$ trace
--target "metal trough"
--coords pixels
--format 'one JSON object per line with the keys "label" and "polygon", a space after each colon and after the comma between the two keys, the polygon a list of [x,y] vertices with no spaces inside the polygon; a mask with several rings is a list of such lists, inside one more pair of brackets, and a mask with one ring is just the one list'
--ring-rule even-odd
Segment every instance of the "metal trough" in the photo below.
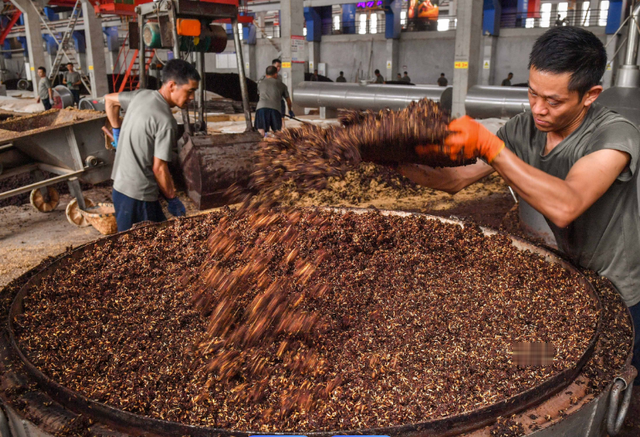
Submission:
{"label": "metal trough", "polygon": [[239,134],[185,136],[186,140],[185,144],[180,148],[179,157],[182,173],[188,196],[194,201],[200,210],[221,206],[233,201],[226,194],[228,189],[234,184],[243,189],[247,189],[251,173],[254,171],[254,153],[257,149],[262,138],[258,132],[247,132]]}
{"label": "metal trough", "polygon": [[[581,366],[588,358],[596,341],[596,334],[577,367],[563,371],[538,386],[499,403],[461,415],[436,419],[435,421],[364,430],[309,432],[303,433],[313,437],[327,437],[337,434],[381,434],[400,437],[433,435],[452,436],[467,432],[469,436],[478,437],[486,435],[482,427],[492,423],[496,417],[520,411],[519,416],[521,421],[533,414],[541,418],[546,414],[553,414],[555,418],[530,435],[538,437],[551,437],[577,435],[588,437],[601,437],[606,435],[605,427],[607,423],[606,413],[617,413],[617,403],[610,400],[610,391],[614,386],[620,396],[620,387],[632,384],[634,373],[630,366],[631,350],[624,369],[620,369],[624,384],[618,378],[596,398],[586,392],[586,380],[575,380]],[[14,317],[23,311],[22,300],[39,282],[62,264],[82,257],[84,252],[98,248],[133,231],[128,231],[80,247],[33,276],[16,295],[10,310],[4,307],[2,321],[8,324],[8,334],[0,339],[0,366],[3,383],[13,379],[24,386],[30,386],[37,381],[37,393],[30,396],[29,411],[35,418],[46,414],[48,423],[72,417],[70,412],[81,413],[95,421],[92,429],[99,432],[105,424],[113,429],[108,434],[122,437],[141,434],[158,436],[167,435],[219,436],[239,437],[249,436],[257,432],[192,426],[146,417],[123,411],[87,398],[60,385],[39,371],[23,354],[15,339],[12,324]],[[522,250],[528,250],[539,254],[551,263],[558,263],[570,270],[574,268],[553,254],[512,236],[513,245]],[[20,417],[15,410],[8,406],[5,399],[4,409],[9,414],[9,421],[39,432],[33,435],[48,435]],[[584,290],[600,305],[591,285],[583,278]],[[335,211],[363,213],[371,210],[355,209],[339,209]],[[409,217],[412,213],[382,211],[382,213]],[[450,223],[462,223],[451,220],[427,216],[432,219]],[[165,222],[148,226],[160,229],[170,224]],[[567,386],[572,391],[573,401],[564,393]],[[620,412],[615,419],[624,420],[624,411]],[[483,229],[485,235],[493,235],[495,231]],[[631,315],[627,311],[619,317],[629,319]],[[193,217],[186,220],[198,220],[202,217]],[[564,416],[558,414],[559,410],[566,412]],[[6,299],[4,305],[9,306]]]}
{"label": "metal trough", "polygon": [[[85,206],[79,182],[97,184],[106,181],[110,178],[115,152],[105,148],[104,136],[101,130],[106,120],[106,115],[95,112],[68,110],[51,110],[40,114],[0,122],[0,180],[13,176],[29,172],[33,173],[38,182],[0,193],[0,200],[23,193],[40,191],[45,205],[51,206],[49,199],[52,188],[45,187],[67,180],[72,195],[77,199],[78,206],[83,210]],[[56,176],[46,179],[42,176],[45,171]],[[56,207],[42,209],[35,205],[40,211],[49,211]]]}

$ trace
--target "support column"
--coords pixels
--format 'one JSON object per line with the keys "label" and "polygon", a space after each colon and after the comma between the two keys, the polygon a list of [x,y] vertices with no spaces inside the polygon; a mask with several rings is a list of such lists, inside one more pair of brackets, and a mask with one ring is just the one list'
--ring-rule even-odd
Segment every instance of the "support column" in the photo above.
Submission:
{"label": "support column", "polygon": [[386,81],[391,81],[396,80],[396,74],[401,70],[398,64],[399,54],[399,39],[387,39],[386,42],[387,53],[386,76]]}
{"label": "support column", "polygon": [[452,115],[456,117],[464,115],[465,111],[464,105],[467,92],[470,87],[477,84],[483,54],[481,49],[482,39],[482,20],[483,0],[459,0],[457,6],[457,15],[458,21],[456,31],[454,63]]}
{"label": "support column", "polygon": [[259,78],[257,70],[257,65],[256,44],[243,43],[242,47],[244,55],[245,69],[247,77],[255,81]]}
{"label": "support column", "polygon": [[483,54],[484,52],[481,69],[481,85],[491,85],[495,84],[495,61],[497,50],[498,37],[489,35],[483,38]]}
{"label": "support column", "polygon": [[10,0],[22,13],[24,20],[28,51],[28,56],[30,67],[30,76],[33,83],[33,95],[37,96],[37,80],[36,69],[40,66],[45,66],[45,58],[39,13],[34,2],[30,0]]}
{"label": "support column", "polygon": [[91,98],[100,98],[108,93],[107,74],[102,24],[100,18],[96,17],[94,7],[88,0],[82,0],[82,11],[85,29],[86,47],[86,59],[88,67],[88,73],[90,78]]}
{"label": "support column", "polygon": [[290,95],[294,97],[294,111],[302,114],[302,108],[295,103],[295,87],[300,83],[304,81],[304,65],[305,61],[303,32],[304,24],[303,3],[298,0],[281,0],[280,5],[281,40],[282,54],[282,67],[281,71],[283,83],[288,87]]}
{"label": "support column", "polygon": [[618,49],[620,42],[620,37],[617,35],[606,35],[606,40],[605,44],[608,44],[606,48],[608,62],[602,80],[602,84],[604,89],[614,86],[614,73],[620,64],[613,58],[614,52]]}

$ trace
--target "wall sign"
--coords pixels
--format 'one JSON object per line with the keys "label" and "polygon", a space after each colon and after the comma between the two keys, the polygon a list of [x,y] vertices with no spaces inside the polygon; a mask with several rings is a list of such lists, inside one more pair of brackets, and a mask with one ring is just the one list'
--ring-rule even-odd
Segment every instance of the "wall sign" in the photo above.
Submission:
{"label": "wall sign", "polygon": [[291,35],[291,63],[305,63],[305,40],[304,36],[295,36]]}

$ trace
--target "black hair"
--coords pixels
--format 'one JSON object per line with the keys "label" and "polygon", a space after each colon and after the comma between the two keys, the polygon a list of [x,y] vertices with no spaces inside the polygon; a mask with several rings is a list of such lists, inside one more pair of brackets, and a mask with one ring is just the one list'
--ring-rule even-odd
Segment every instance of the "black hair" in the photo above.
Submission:
{"label": "black hair", "polygon": [[314,69],[314,73],[317,73],[318,71],[318,69]]}
{"label": "black hair", "polygon": [[509,72],[508,75],[512,75],[513,77],[513,73],[511,72]]}
{"label": "black hair", "polygon": [[42,70],[44,74],[45,73],[46,75],[46,71],[45,67],[41,66],[37,68],[39,69],[37,70]]}
{"label": "black hair", "polygon": [[271,76],[277,73],[277,69],[275,66],[271,65],[266,68],[266,74],[267,76]]}
{"label": "black hair", "polygon": [[162,79],[164,84],[170,81],[174,81],[178,85],[182,85],[186,84],[191,80],[200,81],[201,79],[200,75],[193,65],[186,61],[178,59],[172,59],[166,63],[162,70]]}
{"label": "black hair", "polygon": [[67,66],[71,65],[73,67],[74,66],[73,63],[69,62],[65,65]]}
{"label": "black hair", "polygon": [[380,70],[378,69],[377,69],[373,72],[376,74],[380,74]]}
{"label": "black hair", "polygon": [[281,63],[281,60],[279,59],[273,59],[271,63],[272,65],[277,63]]}
{"label": "black hair", "polygon": [[441,73],[441,76],[445,76],[445,73]]}
{"label": "black hair", "polygon": [[607,60],[606,51],[601,41],[592,33],[580,27],[567,26],[551,28],[537,39],[531,52],[528,68],[555,74],[571,73],[568,87],[569,91],[578,91],[580,100],[588,90],[599,84],[605,71]]}
{"label": "black hair", "polygon": [[343,75],[345,73],[342,71],[340,71],[340,75]]}
{"label": "black hair", "polygon": [[403,72],[405,73],[403,74],[408,75],[408,72],[406,71]]}

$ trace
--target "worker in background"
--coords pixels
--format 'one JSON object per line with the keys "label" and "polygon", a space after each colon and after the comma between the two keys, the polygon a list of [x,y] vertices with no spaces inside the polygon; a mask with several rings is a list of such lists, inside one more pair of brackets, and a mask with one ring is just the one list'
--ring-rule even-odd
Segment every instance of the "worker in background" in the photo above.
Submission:
{"label": "worker in background", "polygon": [[502,81],[501,86],[511,86],[511,80],[513,77],[513,73],[511,72],[509,72],[507,78]]}
{"label": "worker in background", "polygon": [[336,82],[341,83],[346,83],[347,81],[344,75],[344,72],[342,71],[340,71],[339,76],[336,80]]}
{"label": "worker in background", "polygon": [[80,96],[80,86],[82,82],[81,76],[79,72],[75,71],[72,63],[68,63],[66,66],[68,71],[63,75],[63,84],[65,84],[73,95],[74,102],[76,106],[79,104]]}
{"label": "worker in background", "polygon": [[[186,61],[175,59],[167,62],[162,71],[162,87],[158,90],[141,89],[133,92],[113,93],[105,96],[106,114],[113,128],[114,144],[117,148],[112,174],[113,184],[113,200],[115,208],[118,231],[124,231],[131,228],[135,223],[146,221],[160,222],[166,220],[159,199],[159,193],[168,201],[168,212],[177,217],[184,216],[186,212],[185,207],[178,197],[168,165],[171,160],[172,150],[176,144],[178,131],[177,123],[171,111],[173,107],[186,108],[189,101],[193,100],[195,92],[201,79],[196,69]],[[121,108],[127,112],[120,126],[119,113]]]}
{"label": "worker in background", "polygon": [[314,81],[317,82],[319,81],[318,70],[316,69],[315,68],[312,77],[311,75],[310,81]]}
{"label": "worker in background", "polygon": [[563,19],[559,13],[555,22],[555,26],[558,27],[564,26],[566,23],[566,18]]}
{"label": "worker in background", "polygon": [[440,77],[438,78],[437,83],[439,86],[446,87],[448,84],[448,80],[445,76],[445,73],[441,73]]}
{"label": "worker in background", "polygon": [[43,67],[39,67],[37,71],[39,77],[38,86],[38,94],[37,103],[42,102],[44,107],[45,111],[51,109],[53,100],[53,94],[51,84],[49,80],[46,75],[46,69]]}
{"label": "worker in background", "polygon": [[409,76],[407,71],[405,71],[404,74],[403,78],[402,76],[402,81],[406,83],[411,83],[411,80]]}
{"label": "worker in background", "polygon": [[403,83],[404,82],[402,77],[401,73],[397,73],[397,76],[396,81],[399,82]]}
{"label": "worker in background", "polygon": [[374,72],[376,78],[374,83],[379,84],[384,84],[385,82],[383,77],[380,73],[380,70],[376,69]]}
{"label": "worker in background", "polygon": [[[537,39],[530,55],[529,68],[529,101],[531,110],[520,114],[509,120],[495,135],[467,116],[450,122],[449,129],[453,133],[446,139],[443,152],[452,158],[478,155],[484,160],[466,167],[442,169],[411,165],[398,167],[401,173],[420,184],[454,193],[496,171],[530,205],[546,217],[561,250],[577,265],[597,271],[612,282],[629,308],[636,328],[632,363],[640,372],[640,215],[639,184],[640,132],[635,125],[618,114],[595,102],[603,88],[599,83],[605,71],[607,56],[604,46],[598,37],[583,28],[562,26],[550,29]],[[440,146],[419,146],[415,152],[437,154]]]}
{"label": "worker in background", "polygon": [[274,65],[267,67],[265,79],[258,84],[259,102],[258,101],[255,117],[255,128],[264,136],[271,130],[275,132],[282,129],[281,101],[284,99],[288,105],[289,109],[289,116],[293,118],[295,115],[292,110],[292,102],[289,95],[288,88],[282,82],[278,80],[278,71]]}

